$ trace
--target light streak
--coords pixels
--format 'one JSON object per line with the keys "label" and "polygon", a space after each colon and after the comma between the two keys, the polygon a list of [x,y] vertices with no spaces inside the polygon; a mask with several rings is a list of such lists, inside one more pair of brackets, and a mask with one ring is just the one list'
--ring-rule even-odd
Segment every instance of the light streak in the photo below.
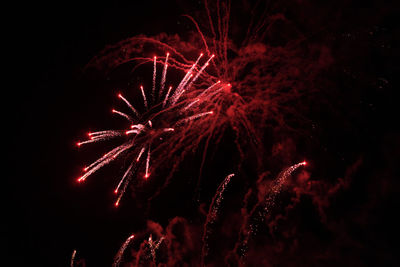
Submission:
{"label": "light streak", "polygon": [[136,116],[136,117],[140,117],[139,113],[138,112],[127,99],[122,96],[122,94],[118,94],[118,97],[122,99],[133,112]]}
{"label": "light streak", "polygon": [[114,259],[113,265],[111,266],[116,267],[118,267],[119,266],[122,259],[124,253],[126,249],[134,238],[134,235],[130,235],[122,245],[119,250]]}
{"label": "light streak", "polygon": [[203,244],[201,254],[201,262],[200,266],[205,266],[204,263],[204,258],[206,257],[208,249],[208,237],[211,231],[210,226],[212,224],[213,224],[217,217],[221,203],[223,199],[223,194],[226,188],[234,174],[232,173],[225,177],[224,179],[217,189],[216,193],[213,198],[210,205],[205,224],[204,224],[202,240]]}

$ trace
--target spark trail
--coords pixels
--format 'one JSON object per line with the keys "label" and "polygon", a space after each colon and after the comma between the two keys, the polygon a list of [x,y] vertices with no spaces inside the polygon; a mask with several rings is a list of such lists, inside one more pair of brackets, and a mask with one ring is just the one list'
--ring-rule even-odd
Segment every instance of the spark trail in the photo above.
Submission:
{"label": "spark trail", "polygon": [[153,241],[151,233],[148,240],[148,245],[149,245],[152,258],[154,264],[156,264],[156,250],[158,249],[162,242],[165,238],[163,235],[158,241]]}
{"label": "spark trail", "polygon": [[[234,250],[241,250],[242,259],[246,254],[249,240],[252,235],[256,235],[258,230],[258,224],[262,223],[265,220],[266,216],[275,205],[276,198],[280,193],[287,180],[292,174],[296,170],[301,166],[305,166],[308,162],[304,161],[293,165],[283,170],[272,183],[264,198],[260,199],[257,203],[246,216],[239,235],[239,241],[236,245]],[[256,222],[249,222],[254,217],[256,217]]]}
{"label": "spark trail", "polygon": [[297,169],[302,166],[304,166],[307,164],[305,160],[302,162],[294,165],[286,169],[278,175],[277,179],[275,179],[271,188],[265,199],[264,203],[265,203],[264,209],[265,213],[268,213],[273,205],[274,207],[276,197],[281,191],[283,186],[286,182],[289,176]]}
{"label": "spark trail", "polygon": [[223,199],[223,194],[226,188],[234,174],[229,174],[218,187],[216,193],[213,198],[211,202],[204,226],[203,231],[202,242],[203,244],[201,254],[201,266],[204,266],[204,260],[207,255],[208,249],[208,239],[209,235],[211,232],[210,225],[212,225],[215,221],[217,217],[221,203]]}
{"label": "spark trail", "polygon": [[124,253],[126,249],[134,238],[134,235],[130,235],[122,245],[119,250],[114,259],[113,265],[111,266],[116,267],[118,267],[119,266],[122,259]]}
{"label": "spark trail", "polygon": [[78,251],[75,250],[74,249],[71,257],[70,266],[73,267],[75,266],[75,262],[76,252]]}

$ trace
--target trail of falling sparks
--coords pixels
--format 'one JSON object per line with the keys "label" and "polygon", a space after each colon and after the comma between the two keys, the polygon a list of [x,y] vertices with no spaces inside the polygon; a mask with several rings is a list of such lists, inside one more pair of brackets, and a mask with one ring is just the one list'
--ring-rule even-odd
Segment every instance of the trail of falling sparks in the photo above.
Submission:
{"label": "trail of falling sparks", "polygon": [[150,174],[149,173],[150,157],[151,153],[150,151],[150,147],[149,145],[148,150],[147,156],[146,163],[145,178],[147,179],[148,178]]}
{"label": "trail of falling sparks", "polygon": [[114,261],[112,266],[114,267],[118,267],[122,259],[122,257],[126,249],[132,240],[133,240],[134,236],[135,235],[130,235],[132,236],[129,236],[120,248],[114,259]]}
{"label": "trail of falling sparks", "polygon": [[[89,170],[82,176],[78,179],[78,182],[83,182],[88,176],[92,174],[99,169],[112,161],[120,155],[121,153],[130,148],[134,145],[132,144],[124,144],[111,151],[102,158],[99,163]],[[93,166],[94,163],[90,165],[91,166]],[[114,152],[115,153],[110,153],[110,152]]]}
{"label": "trail of falling sparks", "polygon": [[78,251],[75,250],[74,249],[71,257],[70,266],[73,267],[75,266],[75,262],[76,252]]}
{"label": "trail of falling sparks", "polygon": [[[172,137],[177,127],[183,126],[187,123],[215,113],[212,110],[204,112],[195,113],[193,107],[201,105],[205,101],[211,101],[207,96],[211,96],[226,86],[221,84],[219,81],[209,86],[204,90],[198,90],[190,93],[193,94],[181,104],[180,99],[200,76],[214,56],[212,54],[200,68],[197,67],[203,55],[204,54],[200,54],[196,61],[191,65],[187,65],[188,70],[174,91],[170,85],[166,94],[164,95],[168,65],[169,53],[167,53],[164,62],[162,61],[157,62],[157,57],[153,57],[153,74],[150,103],[142,84],[140,88],[143,99],[143,105],[146,111],[142,114],[120,93],[117,95],[127,106],[132,113],[132,115],[113,109],[112,113],[119,115],[128,120],[130,124],[130,129],[126,130],[109,130],[97,131],[88,133],[89,139],[78,143],[77,146],[117,138],[127,138],[128,140],[108,152],[88,166],[83,169],[84,173],[77,181],[81,182],[104,166],[110,163],[123,155],[135,155],[128,166],[114,191],[118,195],[115,205],[117,207],[131,180],[134,172],[143,165],[140,161],[144,152],[148,154],[144,161],[144,178],[149,179],[151,167],[150,161],[153,165],[156,161],[150,151],[158,151],[151,148],[155,145],[153,140],[159,140],[162,142],[167,135]],[[157,120],[159,115],[171,110],[173,115],[171,124],[167,126],[165,120],[161,119],[161,123]],[[160,62],[164,65],[161,75],[161,80],[158,93],[156,95],[157,65]],[[158,105],[161,109],[161,111],[149,115]],[[175,62],[172,58],[170,62]],[[217,90],[212,90],[218,86]],[[147,120],[147,124],[142,122]],[[187,134],[187,128],[184,133]],[[163,104],[161,108],[159,104]]]}
{"label": "trail of falling sparks", "polygon": [[162,105],[163,109],[165,107],[169,97],[170,93],[172,89],[172,86],[170,86],[168,91],[163,102],[163,107]]}
{"label": "trail of falling sparks", "polygon": [[204,266],[204,259],[206,256],[208,252],[208,237],[211,231],[209,228],[210,225],[215,222],[216,219],[218,214],[219,208],[223,199],[223,194],[226,188],[234,174],[228,174],[223,181],[219,186],[211,202],[207,216],[206,221],[204,225],[203,232],[202,243],[203,243],[201,255],[201,265],[199,266]]}
{"label": "trail of falling sparks", "polygon": [[146,110],[148,110],[148,104],[146,96],[144,90],[143,86],[140,86],[141,92],[143,97],[145,108],[146,106]]}
{"label": "trail of falling sparks", "polygon": [[267,196],[264,203],[265,203],[264,210],[265,212],[269,212],[272,206],[274,206],[276,197],[281,191],[283,186],[286,182],[289,176],[297,169],[302,166],[304,166],[307,164],[305,160],[302,162],[294,165],[286,169],[283,172],[282,171],[274,182],[270,190],[270,192]]}
{"label": "trail of falling sparks", "polygon": [[167,70],[168,66],[168,61],[169,53],[167,53],[166,58],[164,64],[164,66],[162,76],[160,88],[159,95],[160,98],[163,95],[165,86]]}
{"label": "trail of falling sparks", "polygon": [[194,115],[186,118],[182,120],[177,122],[177,125],[191,121],[204,116],[213,114],[214,112],[212,111],[208,111],[210,112],[206,112]]}
{"label": "trail of falling sparks", "polygon": [[152,100],[154,104],[155,100],[155,95],[156,79],[156,75],[157,71],[155,70],[157,70],[156,66],[157,62],[157,58],[158,57],[154,56],[154,62],[153,71],[153,75],[152,92]]}
{"label": "trail of falling sparks", "polygon": [[122,99],[133,112],[136,116],[137,117],[139,118],[140,116],[138,112],[130,103],[130,102],[125,99],[122,95],[123,94],[118,94],[118,97]]}
{"label": "trail of falling sparks", "polygon": [[152,238],[152,235],[150,234],[148,241],[152,258],[154,264],[156,264],[156,250],[158,249],[162,242],[165,238],[166,237],[161,237],[158,241],[154,242]]}
{"label": "trail of falling sparks", "polygon": [[133,122],[133,119],[128,115],[124,113],[114,109],[112,109],[112,112],[121,116],[127,119],[128,121]]}
{"label": "trail of falling sparks", "polygon": [[199,61],[203,55],[202,52],[200,55],[187,73],[178,86],[174,94],[172,95],[171,100],[172,105],[174,105],[178,100],[185,90],[185,86],[192,76],[193,75],[192,73]]}
{"label": "trail of falling sparks", "polygon": [[247,225],[248,221],[261,206],[262,210],[256,213],[259,217],[261,222],[264,221],[267,214],[271,210],[274,205],[275,207],[275,202],[276,198],[282,190],[283,187],[287,181],[288,177],[290,177],[294,171],[298,169],[299,167],[307,165],[306,161],[301,162],[291,166],[282,171],[273,182],[271,187],[266,196],[263,200],[257,203],[249,213],[245,221],[244,228],[240,229],[243,235],[243,239],[242,243],[241,250],[242,257],[244,257],[247,250],[247,246],[249,239],[251,235],[255,235],[257,232],[257,223],[250,223],[250,225]]}

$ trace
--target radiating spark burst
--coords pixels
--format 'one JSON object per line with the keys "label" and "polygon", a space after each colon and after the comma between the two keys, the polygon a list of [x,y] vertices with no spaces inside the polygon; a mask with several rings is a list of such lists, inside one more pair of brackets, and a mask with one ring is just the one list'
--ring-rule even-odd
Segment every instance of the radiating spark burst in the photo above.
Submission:
{"label": "radiating spark burst", "polygon": [[75,262],[76,252],[78,251],[75,250],[74,249],[71,257],[70,266],[73,267],[75,266]]}
{"label": "radiating spark burst", "polygon": [[202,241],[203,245],[202,244],[201,259],[201,266],[204,266],[204,259],[206,256],[208,252],[208,237],[211,231],[210,226],[210,225],[214,223],[217,217],[221,203],[223,199],[223,194],[226,188],[234,174],[229,174],[218,187],[216,193],[213,198],[211,202],[204,226],[203,231]]}
{"label": "radiating spark burst", "polygon": [[[171,51],[176,56],[164,66],[186,70],[190,69],[193,64],[187,57],[202,51],[206,57],[215,56],[207,68],[191,74],[189,70],[181,83],[185,85],[187,76],[194,75],[195,82],[188,81],[187,87],[194,91],[214,83],[219,80],[231,84],[219,89],[224,92],[213,95],[209,94],[210,104],[215,112],[215,116],[209,117],[210,133],[199,134],[203,140],[209,140],[209,136],[213,136],[214,143],[219,143],[226,130],[234,130],[235,144],[243,161],[250,148],[256,155],[260,163],[265,152],[262,144],[266,129],[291,131],[302,130],[301,123],[307,123],[304,115],[307,108],[302,100],[316,91],[314,83],[317,74],[325,67],[309,58],[314,53],[298,45],[301,40],[283,40],[281,45],[273,45],[265,41],[273,26],[282,23],[294,31],[299,31],[283,14],[268,15],[269,5],[259,0],[250,12],[254,15],[249,16],[248,27],[244,27],[242,19],[240,27],[245,30],[235,35],[235,39],[230,39],[231,16],[230,12],[232,1],[228,0],[216,1],[205,0],[205,16],[196,21],[191,15],[184,15],[193,25],[193,31],[189,32],[189,38],[182,38],[178,35],[169,35],[164,33],[154,36],[135,36],[107,48],[88,65],[95,68],[104,67],[108,71],[125,64],[154,62],[154,58],[145,54],[147,50]],[[180,87],[171,98],[176,99],[182,91]]]}
{"label": "radiating spark burst", "polygon": [[149,244],[152,259],[154,264],[156,264],[156,250],[158,249],[162,242],[165,238],[163,235],[158,241],[153,241],[151,233],[148,240],[148,246]]}
{"label": "radiating spark burst", "polygon": [[126,249],[134,238],[134,235],[130,235],[122,245],[119,250],[114,259],[113,265],[111,266],[115,267],[118,267],[122,259],[124,253]]}
{"label": "radiating spark burst", "polygon": [[[164,61],[158,61],[156,56],[153,60],[153,80],[150,99],[146,94],[143,84],[139,87],[142,95],[145,111],[141,113],[119,92],[118,97],[128,106],[130,113],[125,113],[112,108],[112,113],[121,116],[129,122],[130,126],[127,130],[105,130],[88,133],[89,140],[78,142],[77,146],[113,139],[126,139],[123,143],[108,152],[88,166],[84,168],[84,173],[77,181],[82,182],[101,168],[119,158],[123,157],[130,162],[114,191],[118,195],[114,206],[118,206],[135,172],[145,169],[143,177],[147,180],[155,169],[155,165],[160,165],[171,157],[172,153],[183,150],[182,155],[195,148],[199,143],[198,132],[204,132],[213,133],[206,118],[214,114],[212,98],[230,85],[217,81],[206,87],[194,89],[193,85],[202,74],[215,55],[211,55],[201,66],[200,64],[203,54],[198,57],[196,61],[189,66],[184,77],[174,91],[170,86],[166,94],[165,89],[168,61],[176,62],[167,54]],[[157,93],[157,63],[163,65],[161,82]],[[172,167],[176,167],[175,161]],[[144,158],[144,162],[140,160]]]}

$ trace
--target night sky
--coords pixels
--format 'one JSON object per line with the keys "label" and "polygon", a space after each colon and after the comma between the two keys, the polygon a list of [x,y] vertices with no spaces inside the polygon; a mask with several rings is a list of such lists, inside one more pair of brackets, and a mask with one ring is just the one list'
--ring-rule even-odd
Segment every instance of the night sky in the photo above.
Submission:
{"label": "night sky", "polygon": [[[199,264],[197,251],[208,205],[223,177],[234,170],[238,172],[225,196],[219,219],[214,231],[208,263],[212,266],[237,265],[236,257],[227,257],[234,244],[241,218],[241,209],[246,189],[259,186],[256,175],[270,170],[271,178],[284,168],[306,159],[309,163],[306,169],[297,172],[289,186],[279,197],[267,224],[275,232],[261,231],[253,240],[244,266],[399,266],[398,210],[400,138],[395,79],[399,72],[399,51],[398,4],[393,1],[281,1],[269,9],[270,14],[283,14],[296,30],[277,23],[263,40],[265,44],[280,48],[288,40],[307,36],[300,44],[319,55],[308,62],[315,74],[307,73],[303,87],[310,89],[310,93],[291,106],[306,118],[292,123],[297,130],[290,131],[272,123],[272,130],[263,130],[261,148],[267,154],[261,161],[266,165],[256,168],[251,150],[238,168],[233,132],[227,131],[221,141],[212,140],[211,145],[218,145],[212,159],[206,160],[200,193],[194,190],[202,156],[202,148],[183,161],[183,165],[163,194],[151,201],[145,193],[125,196],[122,205],[116,210],[112,191],[121,172],[120,166],[113,164],[103,169],[82,185],[75,182],[85,163],[94,161],[101,152],[101,148],[78,149],[75,145],[89,130],[122,126],[109,112],[119,102],[114,95],[124,87],[114,88],[119,75],[86,68],[87,64],[107,46],[137,35],[155,36],[162,33],[184,37],[195,28],[182,14],[190,14],[196,17],[205,12],[203,1],[113,1],[108,3],[72,1],[62,1],[21,3],[12,8],[14,14],[6,43],[12,48],[12,62],[6,66],[12,70],[12,87],[4,88],[3,104],[14,103],[3,115],[7,120],[6,134],[11,136],[3,141],[12,148],[6,156],[11,159],[5,185],[7,221],[1,235],[6,235],[7,258],[13,262],[9,266],[69,266],[72,250],[77,249],[77,259],[89,266],[111,266],[114,256],[125,239],[134,232],[143,240],[152,226],[149,220],[160,224],[165,229],[183,218],[181,224],[193,230],[194,246],[177,266],[190,266]],[[233,43],[238,40],[249,17],[239,16],[255,3],[242,0],[232,3],[231,27]],[[126,262],[135,263],[133,258],[139,247],[139,242],[126,252]],[[170,259],[161,255],[159,260],[164,264],[172,264]],[[316,184],[312,188],[301,183],[302,179]],[[300,69],[303,61],[290,59]]]}

